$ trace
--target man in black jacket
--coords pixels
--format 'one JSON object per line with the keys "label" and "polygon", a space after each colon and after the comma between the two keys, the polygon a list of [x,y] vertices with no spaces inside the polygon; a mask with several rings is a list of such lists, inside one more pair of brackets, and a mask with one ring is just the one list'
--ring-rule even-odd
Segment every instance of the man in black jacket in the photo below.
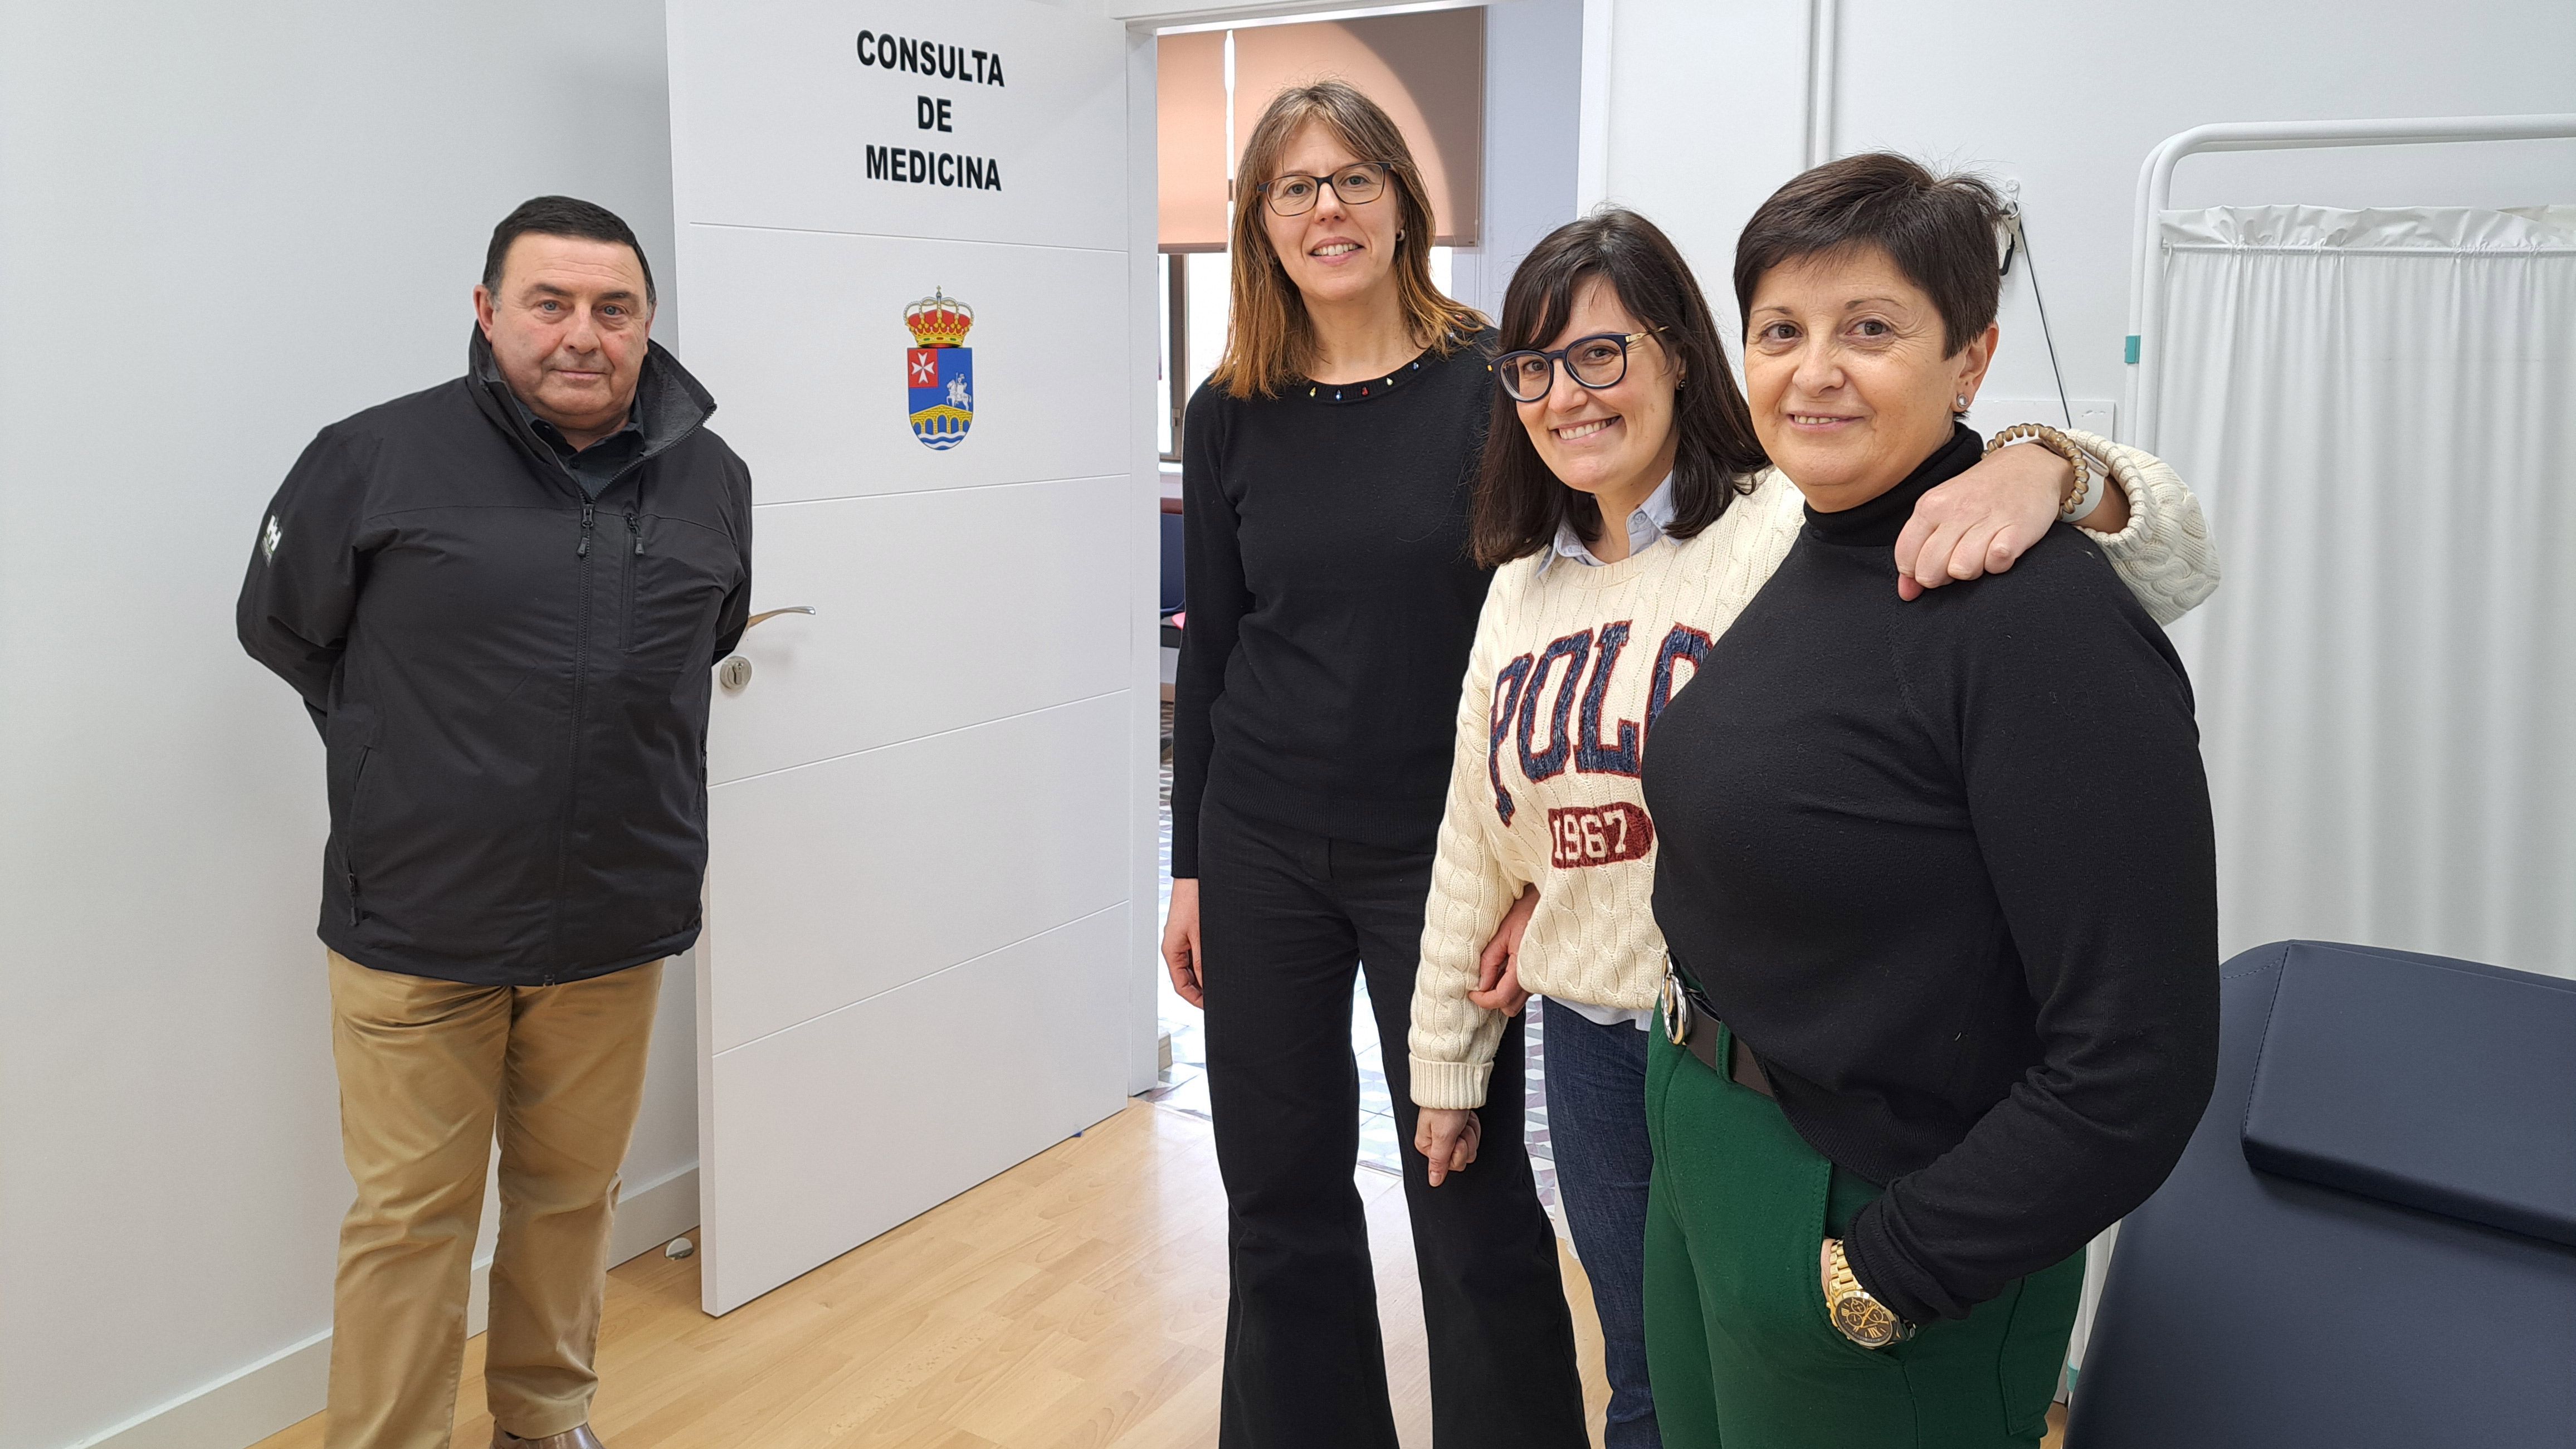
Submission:
{"label": "man in black jacket", "polygon": [[638,1107],[662,960],[696,940],[703,869],[710,668],[741,636],[751,584],[748,470],[705,424],[715,402],[649,335],[655,301],[650,271],[630,229],[610,211],[566,197],[537,197],[496,227],[479,287],[467,375],[325,427],[270,504],[237,606],[238,634],[249,653],[297,688],[324,737],[330,818],[319,933],[328,950],[345,1157],[358,1191],[339,1244],[328,1449],[442,1449],[448,1445],[488,1150],[498,1124],[502,1218],[493,1269],[486,1381],[497,1446],[591,1449],[592,1366],[617,1178]]}

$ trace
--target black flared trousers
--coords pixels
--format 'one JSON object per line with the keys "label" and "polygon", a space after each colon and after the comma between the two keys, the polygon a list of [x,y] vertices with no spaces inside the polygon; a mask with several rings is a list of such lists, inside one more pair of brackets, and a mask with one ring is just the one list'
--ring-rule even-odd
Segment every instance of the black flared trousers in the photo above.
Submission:
{"label": "black flared trousers", "polygon": [[1435,1443],[1439,1449],[1579,1449],[1586,1441],[1573,1335],[1552,1229],[1539,1202],[1524,1142],[1524,1024],[1514,1017],[1502,1039],[1489,1086],[1478,1161],[1433,1189],[1415,1148],[1406,1033],[1430,880],[1431,854],[1358,844],[1240,817],[1212,798],[1202,807],[1200,893],[1207,1061],[1217,1154],[1229,1201],[1230,1293],[1220,1449],[1396,1449],[1363,1205],[1355,1184],[1359,1082],[1350,1034],[1354,971],[1365,969],[1398,1129],[1429,1343]]}

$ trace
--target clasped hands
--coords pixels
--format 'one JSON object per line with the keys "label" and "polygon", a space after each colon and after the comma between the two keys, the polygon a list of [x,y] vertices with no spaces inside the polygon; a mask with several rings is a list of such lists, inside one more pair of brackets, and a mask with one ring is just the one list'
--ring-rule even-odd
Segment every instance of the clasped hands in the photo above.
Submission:
{"label": "clasped hands", "polygon": [[[1525,930],[1540,900],[1537,888],[1525,888],[1504,916],[1480,956],[1478,985],[1467,994],[1471,1004],[1509,1016],[1520,1014],[1530,997],[1518,979],[1517,963]],[[1475,1160],[1481,1136],[1481,1120],[1472,1109],[1421,1108],[1416,1119],[1415,1146],[1428,1159],[1428,1182],[1434,1187]]]}

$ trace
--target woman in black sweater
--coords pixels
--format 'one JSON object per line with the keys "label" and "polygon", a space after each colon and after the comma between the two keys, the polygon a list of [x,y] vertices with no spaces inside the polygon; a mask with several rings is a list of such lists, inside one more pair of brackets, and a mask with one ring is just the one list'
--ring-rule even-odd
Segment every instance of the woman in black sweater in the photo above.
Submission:
{"label": "woman in black sweater", "polygon": [[[1240,163],[1228,352],[1189,406],[1183,443],[1189,611],[1176,686],[1172,909],[1162,947],[1179,992],[1203,1008],[1218,1161],[1229,1198],[1230,1295],[1219,1443],[1227,1449],[1395,1449],[1363,1207],[1353,1180],[1359,1130],[1350,1020],[1354,966],[1367,969],[1405,1143],[1414,1131],[1401,1047],[1428,890],[1432,840],[1445,795],[1456,693],[1487,581],[1465,549],[1467,494],[1492,385],[1484,319],[1434,289],[1426,261],[1434,226],[1404,139],[1382,110],[1345,84],[1331,82],[1282,92],[1255,127]],[[1438,1443],[1565,1449],[1584,1443],[1581,1391],[1554,1240],[1521,1141],[1520,1039],[1514,1030],[1492,1108],[1497,1143],[1472,1187],[1428,1192],[1424,1159],[1407,1148],[1405,1180],[1426,1309]]]}
{"label": "woman in black sweater", "polygon": [[1980,439],[1956,421],[1981,382],[1995,342],[1997,198],[1980,181],[1935,178],[1899,156],[1833,162],[1793,181],[1756,213],[1737,249],[1749,400],[1766,452],[1809,501],[1807,531],[1658,723],[1643,782],[1662,845],[1653,903],[1675,967],[1648,1074],[1656,1166],[1649,1213],[1647,1340],[1663,1430],[1672,1444],[1973,1449],[2038,1444],[2078,1302],[2084,1245],[2163,1181],[2207,1103],[2217,1040],[2213,837],[2187,679],[2170,645],[2083,534],[2056,528],[2007,573],[1902,604],[1887,551],[1920,495],[1977,462]]}

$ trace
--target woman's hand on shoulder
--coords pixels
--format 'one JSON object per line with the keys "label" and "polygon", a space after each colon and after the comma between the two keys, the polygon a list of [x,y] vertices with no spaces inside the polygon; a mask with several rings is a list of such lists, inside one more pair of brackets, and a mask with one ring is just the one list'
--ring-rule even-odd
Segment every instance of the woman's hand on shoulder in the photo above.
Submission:
{"label": "woman's hand on shoulder", "polygon": [[1912,600],[1931,588],[2007,570],[2057,522],[2059,507],[2074,477],[2071,463],[2042,446],[2022,445],[2000,448],[1967,471],[1925,493],[1900,535],[1894,550],[1900,598]]}
{"label": "woman's hand on shoulder", "polygon": [[1418,1113],[1414,1145],[1428,1160],[1428,1182],[1431,1187],[1439,1187],[1448,1174],[1461,1170],[1476,1160],[1481,1134],[1481,1121],[1476,1111],[1468,1109],[1421,1108]]}
{"label": "woman's hand on shoulder", "polygon": [[1523,937],[1540,898],[1538,889],[1533,886],[1525,888],[1503,917],[1481,954],[1477,987],[1468,993],[1468,1000],[1481,1009],[1498,1011],[1507,1016],[1520,1014],[1530,997],[1519,981],[1517,963]]}

